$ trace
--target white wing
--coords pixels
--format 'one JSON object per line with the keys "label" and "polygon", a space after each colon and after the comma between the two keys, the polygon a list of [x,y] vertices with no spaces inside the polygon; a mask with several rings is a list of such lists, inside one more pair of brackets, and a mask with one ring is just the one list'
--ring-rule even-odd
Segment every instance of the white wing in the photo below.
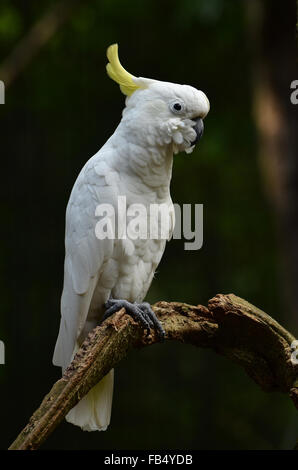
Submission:
{"label": "white wing", "polygon": [[[102,152],[100,152],[88,161],[78,177],[71,194],[66,213],[65,255],[64,274],[64,283],[61,304],[61,317],[60,328],[53,358],[53,364],[66,368],[72,358],[77,340],[83,333],[83,329],[88,331],[95,325],[93,324],[86,328],[86,321],[93,294],[98,282],[103,265],[111,256],[113,249],[114,241],[109,239],[99,240],[95,234],[95,225],[98,220],[95,216],[96,207],[103,200],[111,200],[114,191],[111,185],[107,184],[106,179],[108,168],[104,162]],[[102,297],[102,305],[109,296],[110,291],[103,288]],[[104,167],[103,176],[96,168]]]}

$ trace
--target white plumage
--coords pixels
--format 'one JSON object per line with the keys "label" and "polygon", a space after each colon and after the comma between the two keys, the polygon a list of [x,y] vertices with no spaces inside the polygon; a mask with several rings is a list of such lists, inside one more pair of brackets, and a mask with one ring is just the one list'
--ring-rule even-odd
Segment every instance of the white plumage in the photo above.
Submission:
{"label": "white plumage", "polygon": [[[172,169],[173,153],[192,150],[192,142],[196,136],[194,120],[205,117],[209,110],[209,103],[204,93],[189,86],[162,82],[130,76],[136,89],[131,93],[131,82],[125,86],[122,75],[117,81],[114,74],[112,78],[116,80],[128,95],[121,122],[110,139],[83,167],[73,187],[67,207],[66,218],[64,284],[61,302],[61,323],[52,363],[65,369],[89,331],[99,323],[104,310],[104,304],[109,298],[140,302],[144,299],[151,283],[156,268],[164,251],[166,239],[107,239],[101,240],[96,237],[95,228],[98,219],[95,215],[97,205],[105,203],[113,204],[117,216],[117,202],[119,196],[125,196],[127,204],[141,203],[148,208],[151,203],[166,203],[174,226],[173,207],[169,191]],[[113,370],[90,391],[67,415],[67,420],[89,431],[106,429],[110,421],[113,387]],[[173,108],[174,103],[181,103],[183,108],[180,113]],[[117,227],[123,230],[127,227]]]}

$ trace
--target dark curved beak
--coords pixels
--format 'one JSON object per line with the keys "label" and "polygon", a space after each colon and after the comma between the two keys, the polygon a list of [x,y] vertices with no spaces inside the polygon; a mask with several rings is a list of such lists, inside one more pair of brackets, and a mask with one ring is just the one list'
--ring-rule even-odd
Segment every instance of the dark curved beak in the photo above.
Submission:
{"label": "dark curved beak", "polygon": [[193,127],[196,133],[196,136],[195,140],[191,142],[191,146],[195,145],[201,138],[203,134],[204,130],[204,126],[203,121],[201,118],[197,118],[196,120],[195,118],[196,123]]}

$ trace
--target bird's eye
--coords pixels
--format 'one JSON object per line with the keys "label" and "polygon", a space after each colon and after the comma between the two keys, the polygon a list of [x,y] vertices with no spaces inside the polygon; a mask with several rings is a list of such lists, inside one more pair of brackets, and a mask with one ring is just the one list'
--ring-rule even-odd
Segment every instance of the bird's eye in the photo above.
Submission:
{"label": "bird's eye", "polygon": [[173,106],[173,107],[176,111],[180,111],[182,108],[182,107],[180,103],[175,103]]}
{"label": "bird's eye", "polygon": [[170,107],[171,111],[177,114],[178,114],[184,111],[185,107],[183,102],[178,100],[174,100],[174,101],[170,103]]}

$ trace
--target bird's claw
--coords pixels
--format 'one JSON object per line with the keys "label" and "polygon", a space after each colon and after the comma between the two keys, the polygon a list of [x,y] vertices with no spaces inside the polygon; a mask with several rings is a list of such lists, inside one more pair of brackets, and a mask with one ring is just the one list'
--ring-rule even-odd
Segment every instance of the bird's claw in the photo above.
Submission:
{"label": "bird's claw", "polygon": [[102,320],[104,320],[122,308],[125,308],[127,314],[131,315],[133,319],[137,321],[147,330],[147,334],[149,334],[151,328],[155,329],[158,333],[161,339],[164,339],[165,332],[160,322],[153,311],[149,303],[145,302],[141,303],[132,303],[125,300],[117,299],[109,299],[105,304],[106,310]]}

